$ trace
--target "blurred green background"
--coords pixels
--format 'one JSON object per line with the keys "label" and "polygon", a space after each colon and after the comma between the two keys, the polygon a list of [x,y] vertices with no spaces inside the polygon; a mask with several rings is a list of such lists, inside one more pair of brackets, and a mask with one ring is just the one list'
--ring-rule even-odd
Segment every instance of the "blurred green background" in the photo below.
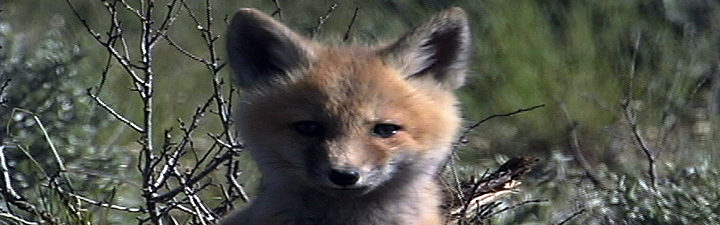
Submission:
{"label": "blurred green background", "polygon": [[[578,210],[584,212],[566,224],[718,224],[719,200],[718,106],[719,102],[719,0],[526,0],[504,1],[493,0],[305,1],[279,1],[283,23],[310,37],[318,24],[318,17],[326,14],[333,3],[337,4],[315,39],[339,42],[348,28],[357,7],[357,18],[349,32],[353,43],[368,44],[391,40],[440,10],[453,6],[463,7],[470,16],[476,49],[468,84],[460,90],[467,124],[489,116],[542,104],[547,106],[532,111],[488,121],[470,133],[467,143],[457,151],[461,176],[479,175],[496,167],[509,157],[527,155],[541,159],[531,174],[526,176],[521,190],[506,199],[508,205],[531,199],[549,199],[546,203],[525,205],[494,217],[492,224],[557,224]],[[15,146],[6,151],[19,188],[30,195],[42,195],[37,186],[41,181],[22,149],[34,156],[45,169],[52,170],[53,159],[30,114],[12,110],[19,107],[37,114],[77,179],[83,180],[78,188],[90,196],[123,205],[140,205],[136,166],[139,135],[113,119],[87,96],[85,90],[103,83],[99,97],[128,118],[139,121],[142,115],[141,100],[130,89],[133,85],[119,66],[112,67],[106,79],[101,82],[101,74],[108,58],[105,49],[94,41],[64,1],[50,0],[0,0],[0,83],[8,78],[13,79],[2,97],[8,100],[0,109],[5,144]],[[203,65],[178,52],[166,42],[160,41],[155,52],[155,137],[161,138],[164,130],[175,128],[171,133],[180,136],[177,119],[189,120],[196,107],[204,103],[212,93],[211,76]],[[214,31],[223,39],[227,19],[239,7],[254,7],[271,14],[276,8],[272,0],[240,1],[212,0]],[[199,32],[189,16],[181,15],[167,35],[189,52],[207,58],[208,54]],[[646,140],[657,161],[657,192],[651,190],[647,173],[647,159],[638,145],[625,114],[626,109],[637,115],[638,134]],[[106,32],[109,18],[101,1],[71,1],[96,32]],[[120,16],[131,55],[138,59],[137,45],[139,29],[133,15],[121,10]],[[131,213],[94,209],[100,212],[93,221],[101,224],[134,221]],[[213,141],[205,135],[220,124],[214,119],[204,119],[195,139],[197,146],[208,145]],[[257,177],[249,161],[242,179],[250,186]],[[201,15],[205,1],[188,1],[189,6]],[[168,1],[158,1],[158,15],[165,15],[163,6]],[[224,48],[217,49],[224,57]]]}

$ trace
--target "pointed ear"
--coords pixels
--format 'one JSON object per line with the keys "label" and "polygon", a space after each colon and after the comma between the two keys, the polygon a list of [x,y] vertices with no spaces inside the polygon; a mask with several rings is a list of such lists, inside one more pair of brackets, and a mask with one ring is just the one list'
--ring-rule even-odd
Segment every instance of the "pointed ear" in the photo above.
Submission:
{"label": "pointed ear", "polygon": [[312,51],[309,42],[269,16],[255,9],[245,8],[239,10],[233,17],[228,29],[227,42],[228,61],[242,89],[260,85],[269,85],[290,76],[292,70],[306,66],[309,62]]}
{"label": "pointed ear", "polygon": [[468,62],[470,58],[472,45],[468,22],[466,14],[462,9],[455,7],[444,11],[433,17],[429,21],[407,33],[394,43],[379,51],[387,63],[395,66],[410,79],[431,76],[442,85],[451,88],[458,88],[463,84]]}

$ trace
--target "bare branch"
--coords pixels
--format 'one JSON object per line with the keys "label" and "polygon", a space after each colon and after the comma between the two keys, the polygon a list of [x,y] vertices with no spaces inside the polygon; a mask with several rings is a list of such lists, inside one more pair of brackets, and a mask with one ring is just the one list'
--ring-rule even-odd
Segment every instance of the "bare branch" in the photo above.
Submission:
{"label": "bare branch", "polygon": [[191,9],[190,9],[185,0],[181,0],[181,2],[183,6],[187,11],[189,15],[196,25],[201,25],[201,24]]}
{"label": "bare branch", "polygon": [[5,155],[5,146],[1,144],[3,143],[0,136],[0,173],[1,171],[3,181],[0,187],[0,192],[2,192],[3,197],[6,201],[22,210],[38,216],[44,221],[51,224],[59,224],[53,216],[53,215],[42,209],[37,207],[31,203],[26,200],[26,198],[18,194],[13,188],[11,179],[7,165]]}
{"label": "bare branch", "polygon": [[574,157],[578,162],[592,182],[599,188],[605,190],[606,186],[597,176],[592,168],[583,155],[581,149],[579,142],[577,131],[577,122],[573,121],[571,118],[568,110],[564,103],[558,101],[561,107],[563,113],[565,117],[568,122],[568,141],[573,153]]}
{"label": "bare branch", "polygon": [[[37,115],[27,110],[18,108],[14,108],[12,112],[13,114],[17,111],[20,111],[28,114],[31,115],[40,128],[44,138],[45,138],[48,143],[52,153],[55,158],[57,167],[61,173],[66,171],[64,164],[58,152],[49,136],[49,135],[42,122]],[[66,181],[69,182],[69,180]]]}
{"label": "bare branch", "polygon": [[457,141],[453,144],[452,149],[457,149],[461,143],[465,143],[467,140],[466,141],[467,136],[472,130],[476,128],[483,123],[491,119],[498,117],[506,117],[513,116],[513,115],[525,112],[534,110],[538,108],[545,107],[545,104],[540,104],[542,105],[538,105],[531,107],[527,108],[519,109],[513,112],[502,114],[495,114],[485,118],[469,126],[464,130],[463,131]]}
{"label": "bare branch", "polygon": [[489,218],[500,213],[519,207],[525,205],[529,204],[533,204],[540,203],[549,202],[549,200],[547,199],[535,199],[531,200],[527,200],[517,204],[503,208],[503,209],[490,213],[484,216],[484,218]]}
{"label": "bare branch", "polygon": [[[206,169],[202,171],[197,175],[186,182],[185,185],[193,185],[199,181],[213,171],[220,165],[224,162],[228,160],[234,155],[234,151],[227,151],[222,157],[218,158],[214,158],[206,168]],[[159,194],[153,198],[155,199],[153,200],[161,202],[173,197],[183,190],[184,186],[180,186],[169,191],[165,193]]]}
{"label": "bare branch", "polygon": [[118,113],[113,109],[101,100],[98,96],[94,95],[91,93],[91,89],[87,89],[87,94],[97,103],[117,119],[132,128],[136,131],[140,133],[144,132],[143,128],[140,127],[128,119],[124,117]]}
{"label": "bare branch", "polygon": [[312,35],[311,37],[314,39],[316,38],[322,28],[322,27],[326,21],[330,16],[333,11],[337,8],[338,4],[339,3],[333,3],[330,7],[326,14],[318,18],[318,23],[317,27],[313,30]]}
{"label": "bare branch", "polygon": [[[194,114],[190,124],[186,126],[181,120],[180,123],[180,128],[184,133],[183,137],[180,142],[176,145],[175,150],[172,156],[167,156],[168,159],[166,163],[160,171],[157,180],[156,178],[155,186],[158,187],[165,182],[170,177],[168,176],[172,170],[171,169],[176,167],[179,160],[177,160],[184,151],[187,144],[191,142],[191,135],[197,126],[200,118],[204,114],[211,103],[214,99],[210,98],[205,102],[205,104],[199,107]],[[196,167],[200,165],[204,161],[202,160],[196,162]]]}
{"label": "bare branch", "polygon": [[281,8],[278,0],[272,0],[276,8],[276,10],[270,15],[273,16],[278,15],[278,17],[279,21],[283,22],[284,21],[282,13],[282,9]]}
{"label": "bare branch", "polygon": [[182,10],[182,8],[179,8],[177,12],[173,16],[172,11],[175,7],[177,0],[173,0],[172,2],[167,5],[167,11],[166,16],[163,20],[160,27],[157,30],[156,35],[151,38],[150,42],[154,44],[155,43],[162,37],[165,37],[167,32],[173,23],[177,18],[177,17]]}
{"label": "bare branch", "polygon": [[562,221],[557,224],[558,225],[562,225],[566,223],[581,214],[585,212],[587,210],[583,208],[575,212],[566,218]]}
{"label": "bare branch", "polygon": [[343,38],[344,43],[345,42],[349,40],[349,35],[352,28],[352,26],[353,26],[358,14],[359,7],[356,7],[354,11],[354,13],[352,18],[350,22]]}
{"label": "bare branch", "polygon": [[635,113],[628,101],[623,103],[623,109],[626,118],[632,131],[633,136],[639,146],[645,155],[648,161],[648,176],[650,180],[653,190],[656,190],[656,182],[657,176],[655,172],[655,158],[650,150],[647,143],[643,137],[640,133],[637,123],[637,120],[634,114]]}
{"label": "bare branch", "polygon": [[129,55],[127,49],[125,49],[125,55],[120,54],[113,46],[114,42],[119,38],[125,47],[124,38],[122,38],[120,26],[117,17],[117,13],[113,4],[105,4],[106,8],[109,12],[111,17],[111,26],[108,32],[108,41],[103,41],[101,35],[93,30],[86,20],[82,18],[79,13],[70,0],[66,0],[70,8],[86,29],[89,34],[99,43],[106,48],[107,51],[112,55],[131,77],[138,93],[143,97],[144,93],[140,91],[141,89],[140,83],[141,84],[145,82],[137,75],[133,68],[141,68],[131,63],[130,64],[130,59],[126,57]]}
{"label": "bare branch", "polygon": [[182,47],[180,46],[169,37],[165,35],[164,38],[168,43],[181,53],[194,60],[202,63],[206,65],[212,65],[212,63],[208,61],[189,52]]}
{"label": "bare branch", "polygon": [[652,189],[655,191],[657,190],[656,182],[657,176],[655,172],[655,159],[646,142],[640,133],[637,120],[636,111],[631,104],[634,99],[634,87],[635,73],[637,65],[637,56],[640,48],[642,37],[642,33],[638,32],[633,50],[632,62],[630,66],[628,88],[627,96],[622,105],[623,112],[628,123],[632,131],[634,138],[648,160],[648,176],[650,180]]}
{"label": "bare branch", "polygon": [[[142,0],[135,6],[128,0],[104,1],[110,20],[110,27],[105,37],[94,32],[87,23],[83,23],[91,34],[109,52],[109,58],[115,58],[132,79],[134,91],[138,93],[143,103],[142,114],[142,123],[135,124],[115,111],[100,99],[99,94],[88,94],[117,119],[139,132],[141,136],[138,142],[141,146],[138,156],[137,168],[142,178],[141,189],[145,202],[141,212],[145,214],[143,218],[139,218],[139,223],[161,224],[167,222],[177,222],[169,212],[175,208],[187,213],[198,223],[213,223],[216,216],[199,198],[200,194],[209,184],[196,186],[202,182],[208,180],[208,175],[217,170],[217,167],[227,162],[228,171],[238,172],[237,161],[232,161],[242,147],[235,139],[232,127],[233,123],[231,113],[234,88],[230,85],[229,94],[224,94],[228,89],[219,73],[225,64],[221,62],[215,49],[219,36],[215,35],[212,30],[213,20],[210,0],[206,0],[204,8],[205,17],[200,19],[185,0],[168,1],[166,14],[156,19],[155,1]],[[160,38],[164,39],[180,53],[194,60],[204,64],[212,76],[213,94],[198,108],[187,125],[180,120],[181,139],[176,144],[166,129],[162,149],[154,150],[153,127],[153,98],[154,61],[153,49]],[[174,23],[185,11],[195,24],[207,47],[209,58],[204,58],[188,51],[168,36],[168,31]],[[222,127],[218,136],[210,135],[214,142],[202,156],[194,149],[192,135],[198,127],[198,121],[209,111],[219,118]],[[123,7],[138,18],[140,26],[139,59],[131,60],[128,48],[133,43],[126,44],[121,27],[122,21],[117,10]],[[239,191],[243,200],[247,201],[247,197],[235,178],[226,176],[233,189]],[[184,165],[188,144],[195,158],[194,165]],[[83,199],[87,203],[118,209],[122,207],[97,202],[90,199]],[[110,65],[109,60],[103,72],[103,77],[97,93],[103,84]],[[179,194],[185,197],[181,200],[175,199]],[[209,110],[213,102],[217,108]],[[77,11],[73,10],[78,18],[82,20]],[[167,182],[173,178],[179,182]]]}
{"label": "bare branch", "polygon": [[4,194],[12,196],[12,197],[17,199],[21,199],[15,190],[13,189],[12,184],[10,177],[9,171],[4,154],[5,148],[1,141],[0,143],[0,172],[2,173],[3,183],[2,190]]}
{"label": "bare branch", "polygon": [[226,174],[228,177],[230,181],[231,187],[232,187],[236,190],[237,190],[240,197],[244,202],[249,202],[249,197],[237,180],[237,179],[235,175],[239,175],[239,163],[238,161],[234,161],[231,165],[232,166],[228,166],[228,171]]}
{"label": "bare branch", "polygon": [[0,217],[5,218],[6,218],[19,224],[31,225],[35,225],[39,224],[38,222],[34,222],[25,220],[12,214],[3,212],[4,213],[0,213]]}
{"label": "bare branch", "polygon": [[70,1],[71,0],[66,0],[67,3],[73,12],[83,25],[86,29],[89,34],[98,41],[102,43],[101,37],[99,33],[95,32],[88,23],[87,20],[86,20],[82,18],[77,10],[74,6]]}
{"label": "bare branch", "polygon": [[521,184],[519,180],[521,176],[530,171],[530,169],[537,160],[529,157],[516,157],[510,159],[502,165],[494,172],[477,180],[473,178],[460,184],[460,188],[454,191],[462,193],[460,199],[455,199],[442,207],[449,213],[449,217],[453,220],[460,220],[477,216],[477,211],[485,205],[492,204],[503,196],[509,194]]}
{"label": "bare branch", "polygon": [[3,98],[3,95],[4,91],[8,86],[11,80],[12,79],[6,79],[0,87],[0,105],[2,105],[8,101],[8,100]]}
{"label": "bare branch", "polygon": [[[442,167],[444,168],[450,165],[451,172],[455,182],[456,188],[461,189],[461,183],[454,166],[456,158],[455,152],[461,144],[467,143],[467,135],[473,130],[478,127],[483,123],[497,117],[508,117],[517,114],[525,112],[534,110],[545,106],[545,104],[542,104],[527,108],[519,109],[513,112],[501,114],[495,114],[487,117],[469,126],[463,130],[461,134],[456,141],[452,144],[451,148],[453,152],[447,163]],[[459,198],[463,198],[462,194],[461,192]]]}
{"label": "bare branch", "polygon": [[116,210],[130,212],[143,212],[143,213],[147,212],[145,209],[141,208],[135,208],[117,205],[107,203],[99,201],[93,200],[89,198],[79,195],[67,192],[56,186],[55,190],[61,193],[66,194],[72,197],[80,200],[89,204],[97,206],[111,209]]}
{"label": "bare branch", "polygon": [[142,14],[141,16],[140,10],[135,9],[135,8],[130,5],[124,0],[120,0],[120,2],[123,6],[124,7],[129,11],[133,13],[138,19],[142,20],[144,18]]}
{"label": "bare branch", "polygon": [[112,59],[112,55],[108,54],[105,65],[101,73],[101,78],[100,83],[96,87],[95,94],[93,95],[99,96],[99,95],[103,88],[106,81],[109,70],[112,64],[111,65]]}

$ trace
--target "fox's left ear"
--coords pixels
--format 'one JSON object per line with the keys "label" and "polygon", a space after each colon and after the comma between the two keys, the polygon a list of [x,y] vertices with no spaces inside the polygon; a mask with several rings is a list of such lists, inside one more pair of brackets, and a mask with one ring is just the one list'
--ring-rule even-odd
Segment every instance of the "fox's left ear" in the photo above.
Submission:
{"label": "fox's left ear", "polygon": [[228,62],[238,81],[241,88],[245,88],[269,86],[280,80],[292,77],[292,71],[306,66],[311,62],[315,43],[305,39],[268,15],[256,9],[245,8],[239,10],[233,17],[228,28],[227,39]]}
{"label": "fox's left ear", "polygon": [[466,13],[460,8],[454,7],[440,13],[422,25],[408,32],[398,40],[390,45],[380,50],[381,54],[386,62],[396,67],[410,79],[431,76],[442,85],[454,89],[462,86],[472,50],[471,37]]}

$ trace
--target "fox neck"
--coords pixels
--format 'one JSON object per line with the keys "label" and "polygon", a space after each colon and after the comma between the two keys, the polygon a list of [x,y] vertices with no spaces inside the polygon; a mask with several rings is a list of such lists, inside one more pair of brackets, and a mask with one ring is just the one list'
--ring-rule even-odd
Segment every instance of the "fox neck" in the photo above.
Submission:
{"label": "fox neck", "polygon": [[[267,185],[263,185],[258,200],[268,204],[278,205],[274,214],[283,221],[299,224],[324,224],[328,225],[341,224],[351,225],[356,224],[427,224],[441,224],[441,214],[440,207],[442,194],[435,174],[421,173],[413,176],[394,180],[364,195],[358,196],[333,196],[312,188],[299,188],[297,184],[288,183]],[[279,200],[281,204],[271,203]],[[418,216],[431,218],[418,218]]]}
{"label": "fox neck", "polygon": [[[413,165],[424,164],[415,162],[403,167],[393,176],[394,178],[366,194],[354,196],[346,195],[331,195],[310,186],[301,178],[302,174],[285,174],[275,170],[270,173],[264,173],[261,183],[260,195],[257,200],[278,207],[276,213],[283,214],[284,220],[296,221],[300,224],[406,224],[410,221],[419,221],[417,215],[429,216],[435,218],[440,218],[441,191],[437,181],[439,168],[444,158],[434,158],[430,159],[423,159],[436,166],[428,168],[426,163],[424,167],[413,168]],[[292,212],[294,215],[287,215],[282,212]]]}

